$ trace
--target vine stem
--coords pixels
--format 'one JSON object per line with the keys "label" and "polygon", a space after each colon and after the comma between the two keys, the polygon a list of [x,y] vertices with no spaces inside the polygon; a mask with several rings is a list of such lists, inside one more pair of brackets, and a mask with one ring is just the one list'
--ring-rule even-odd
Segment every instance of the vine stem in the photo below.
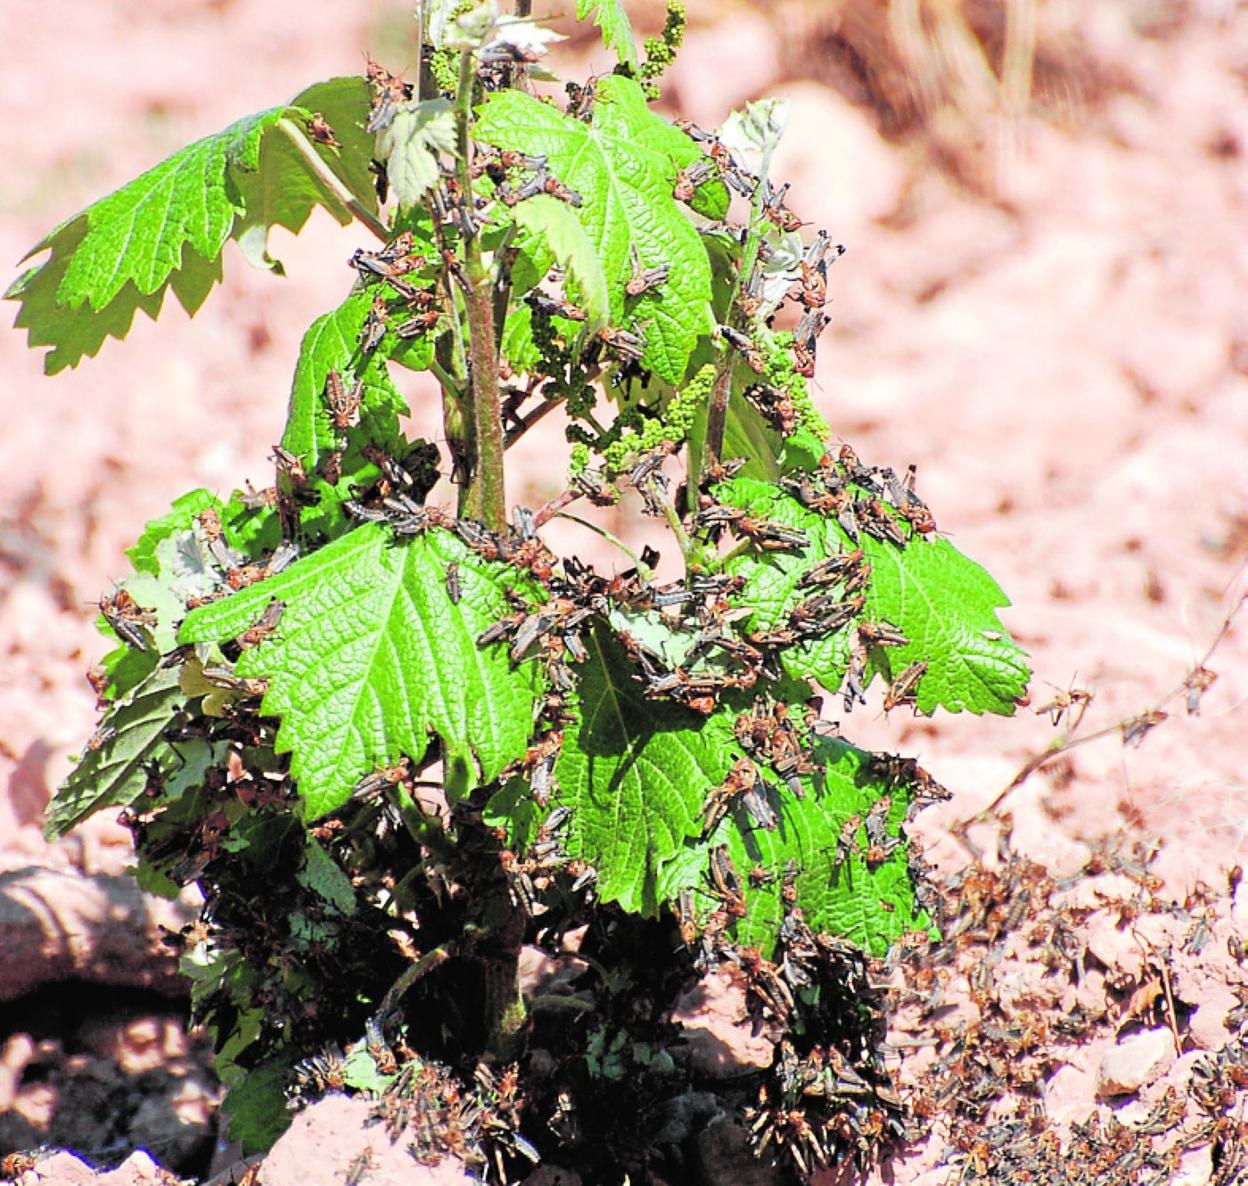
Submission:
{"label": "vine stem", "polygon": [[543,505],[534,515],[534,528],[539,528],[561,512],[569,505],[582,497],[582,493],[574,488],[569,488]]}
{"label": "vine stem", "polygon": [[[494,283],[491,271],[485,267],[476,223],[471,168],[471,123],[476,74],[472,51],[461,52],[454,109],[457,142],[456,163],[460,202],[465,206],[462,240],[465,263],[460,277],[469,337],[467,400],[470,423],[472,467],[460,497],[460,514],[475,517],[494,533],[506,531],[505,474],[505,444],[494,311]],[[528,1017],[520,985],[519,962],[526,926],[525,913],[508,900],[505,890],[499,895],[502,919],[476,951],[483,965],[488,1053],[500,1062],[515,1059],[521,1048]]]}
{"label": "vine stem", "polygon": [[[740,328],[739,301],[742,290],[756,266],[761,242],[762,213],[766,195],[767,178],[775,145],[772,140],[764,147],[755,191],[752,199],[750,225],[728,308],[727,319],[736,328]],[[733,348],[725,341],[711,393],[702,460],[702,474],[720,462],[736,356]]]}
{"label": "vine stem", "polygon": [[[468,368],[458,291],[449,271],[444,271],[440,279],[446,295],[447,307],[447,314],[451,327],[451,360],[453,372],[460,382],[456,384],[456,391],[467,385]],[[445,257],[450,248],[446,237],[445,230],[439,217],[435,214],[433,221],[434,237],[440,253]]]}
{"label": "vine stem", "polygon": [[730,548],[728,552],[722,555],[719,559],[720,564],[726,564],[732,560],[751,551],[753,544],[751,540],[747,539],[742,539]]}
{"label": "vine stem", "polygon": [[453,395],[459,391],[459,382],[435,359],[430,362],[429,369],[444,390]]}
{"label": "vine stem", "polygon": [[505,447],[510,448],[532,427],[565,401],[566,396],[561,395],[543,402],[518,421],[505,440]]}
{"label": "vine stem", "polygon": [[645,568],[637,554],[622,540],[607,529],[592,521],[581,516],[564,511],[558,511],[557,517],[567,520],[594,532],[628,556],[639,570]]}
{"label": "vine stem", "polygon": [[383,243],[389,241],[391,229],[375,215],[364,207],[346,186],[326,164],[300,128],[286,116],[277,121],[278,125],[288,137],[318,180],[350,211],[354,218],[367,228]]}
{"label": "vine stem", "polygon": [[464,51],[460,57],[459,77],[454,109],[457,133],[457,169],[461,201],[467,205],[468,215],[464,238],[465,263],[464,294],[469,333],[469,398],[475,462],[467,484],[461,492],[460,511],[478,519],[492,531],[502,532],[506,527],[504,448],[497,352],[495,337],[492,276],[483,263],[480,242],[473,221],[473,190],[470,166],[472,101],[476,77],[472,52]]}
{"label": "vine stem", "polygon": [[397,1012],[400,999],[412,986],[430,972],[445,963],[457,953],[457,944],[453,941],[442,945],[426,953],[404,970],[386,993],[378,1012],[382,1018],[388,1018]]}
{"label": "vine stem", "polygon": [[[472,443],[469,380],[469,371],[465,346],[459,295],[448,271],[444,270],[440,282],[445,292],[447,315],[452,330],[437,340],[434,360],[439,369],[434,372],[442,387],[443,424],[445,437],[452,457],[452,481],[460,485],[461,513],[464,495],[475,466],[475,455]],[[433,221],[435,239],[444,260],[449,249],[440,219],[436,214]]]}
{"label": "vine stem", "polygon": [[423,52],[428,22],[427,18],[428,0],[417,0],[413,13],[416,25],[415,50],[416,55],[414,75],[417,80],[417,98],[421,100],[425,99],[423,80],[425,64]]}
{"label": "vine stem", "polygon": [[1140,729],[1139,738],[1168,719],[1167,706],[1180,697],[1192,694],[1194,683],[1200,673],[1208,671],[1207,666],[1215,652],[1233,628],[1236,619],[1248,601],[1248,592],[1243,592],[1226,614],[1217,633],[1202,656],[1189,670],[1184,680],[1150,708],[1087,734],[1074,736],[1075,726],[1025,763],[1010,782],[982,809],[972,817],[951,826],[951,833],[977,858],[981,853],[968,837],[969,826],[990,821],[1010,794],[1024,783],[1032,774],[1057,757],[1088,744],[1116,735],[1127,745],[1132,728]]}
{"label": "vine stem", "polygon": [[692,563],[694,552],[693,544],[674,505],[666,499],[658,499],[664,517],[675,538],[687,571]]}

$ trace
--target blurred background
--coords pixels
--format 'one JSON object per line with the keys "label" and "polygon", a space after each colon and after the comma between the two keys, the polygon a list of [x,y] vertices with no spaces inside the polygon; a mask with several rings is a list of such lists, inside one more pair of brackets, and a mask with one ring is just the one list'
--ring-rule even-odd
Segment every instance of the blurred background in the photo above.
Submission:
{"label": "blurred background", "polygon": [[[1243,592],[1248,530],[1248,5],[1239,0],[690,0],[687,44],[663,85],[665,110],[714,128],[732,107],[768,94],[788,98],[791,117],[773,176],[790,181],[789,206],[849,249],[834,269],[815,389],[835,433],[873,464],[918,465],[919,489],[953,543],[989,568],[1014,603],[1003,618],[1035,660],[1034,706],[1074,681],[1094,694],[1085,731],[1143,711],[1180,684]],[[202,1052],[177,1026],[180,1009],[156,927],[177,924],[192,904],[145,904],[125,884],[128,834],[106,816],[53,849],[39,838],[40,811],[94,725],[94,698],[82,674],[106,649],[93,630],[94,600],[126,571],[122,550],[180,493],[203,484],[225,495],[246,476],[265,485],[301,333],[350,288],[346,259],[368,236],[317,213],[300,238],[274,233],[284,280],[254,271],[230,248],[223,284],[192,323],[171,300],[159,328],[140,316],[128,340],[49,380],[17,330],[0,329],[0,1111],[0,1150],[45,1139],[84,1147],[137,1142],[134,1115],[143,1107],[176,1138],[206,1140],[213,1089]],[[8,0],[0,9],[0,103],[7,149],[0,194],[0,259],[12,268],[49,228],[186,143],[330,76],[361,71],[367,52],[398,73],[412,64],[410,3],[262,0]],[[1226,637],[1210,665],[1220,677],[1192,718],[1181,707],[1136,750],[1106,739],[1052,765],[1011,794],[1015,844],[1057,873],[1080,864],[1099,840],[1131,834],[1161,844],[1156,869],[1177,894],[1248,856],[1248,629]],[[878,694],[843,727],[853,741],[915,754],[956,796],[921,821],[932,860],[959,861],[948,825],[975,815],[1053,735],[1048,718],[1023,710],[1015,721],[881,718]],[[535,506],[558,491],[557,434],[532,433],[518,448],[509,501]],[[534,5],[570,34],[551,64],[572,79],[611,68],[593,33],[571,27],[572,0]],[[416,432],[438,423],[429,386],[403,374]],[[98,985],[89,1008],[39,986],[68,978]],[[628,5],[639,37],[659,30],[663,5],[642,0]],[[96,1092],[70,1110],[57,1102],[90,1068]],[[560,539],[607,566],[615,562],[584,535]],[[97,1127],[65,1130],[70,1111]]]}

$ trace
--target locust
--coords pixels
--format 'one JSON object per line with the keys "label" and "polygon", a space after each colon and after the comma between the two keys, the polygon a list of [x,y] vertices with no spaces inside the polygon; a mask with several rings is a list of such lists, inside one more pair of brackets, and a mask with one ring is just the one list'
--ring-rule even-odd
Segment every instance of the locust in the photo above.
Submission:
{"label": "locust", "polygon": [[883,707],[886,712],[900,705],[914,703],[919,683],[928,669],[928,662],[919,661],[902,671],[890,685],[885,695]]}

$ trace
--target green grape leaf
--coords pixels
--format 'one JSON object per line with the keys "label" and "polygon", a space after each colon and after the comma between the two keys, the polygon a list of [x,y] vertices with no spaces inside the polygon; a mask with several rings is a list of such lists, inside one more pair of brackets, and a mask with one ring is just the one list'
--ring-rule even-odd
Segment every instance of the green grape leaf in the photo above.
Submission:
{"label": "green grape leaf", "polygon": [[105,807],[125,807],[141,796],[149,782],[150,763],[155,763],[163,774],[170,772],[182,761],[163,735],[176,711],[186,702],[176,669],[156,669],[137,687],[117,700],[104,716],[100,729],[111,731],[106,740],[86,753],[53,797],[46,812],[45,833],[50,841],[58,838],[92,814]]}
{"label": "green grape leaf", "polygon": [[374,175],[370,167],[375,152],[374,135],[365,128],[370,114],[371,90],[366,79],[360,74],[336,77],[314,84],[298,94],[290,103],[303,111],[322,114],[341,147],[318,146],[318,154],[343,184],[357,203],[371,214],[378,214],[378,202]]}
{"label": "green grape leaf", "polygon": [[[742,246],[727,229],[718,229],[713,225],[700,231],[712,270],[712,307],[717,323],[727,323],[734,314],[734,301],[736,290],[736,280],[742,257]],[[708,349],[706,356],[702,361],[715,360],[718,353]]]}
{"label": "green grape leaf", "polygon": [[520,204],[514,210],[514,221],[529,233],[529,237],[544,240],[554,261],[564,268],[572,287],[571,298],[587,313],[586,329],[591,335],[608,323],[610,312],[606,277],[594,244],[571,206],[543,193]]}
{"label": "green grape leaf", "polygon": [[[254,169],[238,170],[231,174],[238,214],[230,234],[238,243],[247,261],[254,266],[273,269],[279,275],[284,274],[281,263],[268,254],[268,235],[271,227],[280,226],[297,233],[317,206],[325,208],[340,224],[347,225],[354,215],[337,192],[319,173],[310,168],[306,153],[316,151],[306,133],[307,114],[289,109],[275,125],[274,134],[264,136],[260,142],[258,164]],[[331,150],[323,148],[320,155],[323,161]]]}
{"label": "green grape leaf", "polygon": [[[159,656],[155,649],[140,651],[123,643],[107,653],[100,662],[108,684],[103,694],[103,699],[115,701],[127,695],[154,671],[159,661]],[[97,622],[97,629],[107,638],[116,640],[116,635],[100,618]]]}
{"label": "green grape leaf", "polygon": [[[930,921],[916,904],[904,841],[872,870],[865,859],[867,843],[863,826],[855,830],[855,845],[841,861],[837,850],[842,826],[854,814],[865,819],[872,805],[888,792],[892,796],[885,827],[890,837],[898,837],[910,796],[872,773],[869,754],[839,741],[817,741],[812,752],[818,775],[803,777],[804,799],[785,791],[772,794],[780,824],[773,831],[741,825],[740,811],[724,821],[705,847],[725,843],[745,890],[746,912],[730,933],[739,944],[759,948],[770,959],[789,905],[783,898],[787,872],[791,879],[790,892],[810,929],[848,939],[877,957],[905,932],[930,927]],[[708,914],[719,906],[703,861],[695,898]],[[751,885],[749,872],[761,868],[760,885]]]}
{"label": "green grape leaf", "polygon": [[[937,709],[1012,715],[1031,675],[1024,654],[1005,630],[995,611],[1010,602],[988,573],[941,537],[927,539],[913,533],[903,548],[861,532],[856,544],[838,522],[805,507],[783,490],[751,478],[738,477],[715,488],[720,501],[746,509],[750,515],[804,531],[811,543],[799,552],[747,552],[730,561],[729,570],[747,578],[740,602],[756,611],[745,624],[747,632],[783,628],[795,606],[816,591],[798,584],[815,562],[861,548],[872,568],[861,619],[896,626],[908,641],[904,646],[871,648],[868,673],[891,679],[917,661],[928,665],[917,687],[916,708],[928,716]],[[836,632],[782,651],[781,666],[794,679],[814,678],[831,692],[840,688],[850,657],[850,623]]]}
{"label": "green grape leaf", "polygon": [[614,50],[619,61],[631,68],[634,72],[638,69],[639,61],[635,41],[623,0],[577,0],[577,20],[584,20],[592,15],[596,26],[601,30],[603,43],[607,49]]}
{"label": "green grape leaf", "polygon": [[782,437],[766,423],[762,416],[739,392],[734,390],[729,399],[721,457],[724,461],[744,457],[746,465],[741,472],[743,476],[774,480],[778,475],[777,458]]}
{"label": "green grape leaf", "polygon": [[[359,340],[373,304],[374,290],[356,289],[337,308],[315,320],[303,338],[294,375],[282,445],[301,459],[310,474],[338,445],[337,434],[332,426],[324,393],[329,372],[336,371],[349,388],[361,383],[361,422],[377,417],[383,427],[382,437],[397,437],[397,417],[407,413],[407,404],[395,386],[386,367],[387,347],[397,343],[390,329],[376,349],[365,355]],[[425,366],[432,356],[432,342],[427,337],[414,340],[425,344]]]}
{"label": "green grape leaf", "polygon": [[826,451],[826,441],[808,429],[799,427],[796,431],[784,437],[782,446],[779,451],[781,472],[788,474],[799,470],[812,471],[817,468],[820,459]]}
{"label": "green grape leaf", "polygon": [[257,506],[248,505],[243,491],[235,490],[229,502],[221,508],[220,518],[227,543],[253,561],[276,548],[281,542],[281,522],[276,507],[268,504]]}
{"label": "green grape leaf", "polygon": [[[393,361],[412,369],[426,369],[432,362],[436,330],[403,340],[388,326],[372,351],[364,352],[359,341],[373,309],[374,298],[390,299],[396,321],[403,321],[402,303],[386,283],[352,292],[338,308],[316,320],[305,335],[293,379],[283,446],[302,460],[315,500],[300,509],[300,526],[308,535],[332,538],[350,526],[340,506],[375,479],[379,470],[366,454],[374,446],[398,461],[411,450],[400,429],[399,417],[407,413],[407,404],[392,380],[387,363]],[[325,394],[326,380],[330,371],[336,371],[348,390],[360,389],[358,424],[341,433],[333,427]],[[246,529],[250,538],[260,535],[275,546],[273,516],[245,514],[231,503],[224,521]],[[332,459],[339,471],[333,484],[325,479]]]}
{"label": "green grape leaf", "polygon": [[640,609],[625,605],[615,605],[608,611],[607,620],[617,633],[624,632],[637,643],[658,656],[663,667],[673,670],[679,667],[689,670],[706,668],[714,665],[713,660],[722,657],[713,652],[691,661],[689,657],[698,640],[701,631],[696,625],[684,622],[674,625],[666,615],[653,609]]}
{"label": "green grape leaf", "polygon": [[532,309],[527,303],[520,302],[508,310],[501,343],[501,353],[515,374],[528,374],[539,364],[541,355],[532,338]]}
{"label": "green grape leaf", "polygon": [[331,148],[309,143],[300,124],[311,113],[287,104],[241,119],[221,132],[193,143],[58,226],[28,253],[28,257],[50,250],[51,257],[22,274],[5,295],[22,303],[15,324],[28,330],[31,347],[50,346],[44,369],[52,374],[98,352],[106,336],[125,337],[139,308],[155,319],[169,286],[189,315],[195,313],[221,275],[221,252],[229,237],[245,240],[252,260],[265,258],[264,233],[274,224],[298,232],[315,206],[322,205],[345,226],[354,217],[341,198],[320,179],[308,153],[333,171],[338,167]]}
{"label": "green grape leaf", "polygon": [[[147,295],[171,280],[177,294],[183,268],[213,266],[241,210],[235,174],[259,172],[261,142],[286,114],[286,107],[278,107],[238,121],[217,135],[206,137],[188,146],[70,220],[86,219],[88,232],[75,251],[59,287],[58,300],[75,308],[85,301],[97,312],[111,304],[128,282]],[[198,258],[185,259],[187,248]],[[55,240],[67,223],[49,237]],[[40,248],[55,246],[47,239]]]}
{"label": "green grape leaf", "polygon": [[[541,354],[533,339],[532,324],[533,310],[526,302],[519,302],[511,307],[507,315],[502,339],[501,350],[514,374],[533,374],[541,361]],[[576,338],[585,324],[555,315],[551,320],[556,337],[566,343]]]}
{"label": "green grape leaf", "polygon": [[438,152],[452,153],[456,146],[455,120],[449,100],[440,97],[403,105],[396,111],[392,120],[377,136],[376,148],[378,159],[386,163],[388,181],[401,208],[415,207],[439,178]]}
{"label": "green grape leaf", "polygon": [[231,1140],[239,1143],[244,1155],[267,1151],[290,1126],[293,1117],[286,1100],[285,1090],[289,1069],[289,1057],[280,1056],[261,1063],[241,1073],[236,1069],[222,1103],[222,1109],[228,1118],[228,1133]]}
{"label": "green grape leaf", "polygon": [[997,618],[996,609],[1010,604],[995,580],[980,566],[961,554],[943,536],[930,540],[915,539],[902,551],[868,537],[863,548],[873,567],[873,579],[867,595],[866,618],[896,625],[910,641],[907,646],[872,649],[871,670],[891,680],[916,661],[927,661],[928,669],[917,690],[916,710],[929,716],[939,707],[954,712],[1013,714],[1031,676],[1025,653],[1011,638]]}
{"label": "green grape leaf", "polygon": [[[812,929],[840,935],[880,955],[902,932],[928,925],[915,903],[904,842],[873,868],[867,866],[864,828],[857,829],[862,851],[837,852],[842,826],[855,813],[863,818],[884,793],[891,794],[886,827],[894,838],[910,803],[910,787],[896,785],[872,767],[870,755],[840,742],[815,741],[808,751],[815,770],[801,776],[801,798],[766,766],[758,766],[779,825],[773,830],[759,828],[738,799],[712,833],[704,835],[704,805],[743,753],[734,734],[737,710],[725,703],[705,718],[671,702],[646,699],[605,626],[598,626],[587,640],[588,660],[580,669],[578,722],[566,728],[552,802],[572,809],[564,834],[567,853],[595,866],[599,897],[634,913],[653,914],[661,903],[673,906],[681,890],[695,890],[696,912],[704,919],[721,906],[708,873],[712,850],[726,845],[741,881],[757,866],[758,882],[748,885],[746,917],[732,921],[731,937],[740,944],[773,951],[786,910],[785,882]],[[684,640],[632,616],[621,622],[638,641],[673,659]],[[491,811],[501,821],[513,818],[532,800],[521,785],[496,794]]]}
{"label": "green grape leaf", "polygon": [[[274,598],[286,607],[275,633],[243,653],[236,667],[238,676],[270,681],[261,711],[282,718],[275,750],[292,753],[291,770],[307,803],[309,818],[319,818],[344,803],[360,778],[404,755],[418,762],[428,747],[430,729],[440,737],[447,763],[461,766],[471,782],[474,757],[482,780],[490,780],[525,751],[541,679],[534,659],[512,668],[505,648],[478,648],[476,636],[510,610],[503,591],[509,585],[528,591],[511,569],[481,559],[450,532],[438,529],[399,545],[383,525],[367,523],[275,575],[228,598],[193,610],[182,625],[180,641],[223,641],[245,632]],[[447,588],[447,565],[458,564],[462,596],[453,602]]]}
{"label": "green grape leaf", "polygon": [[148,522],[135,545],[125,551],[136,572],[145,572],[155,575],[160,571],[156,553],[157,545],[165,539],[190,529],[196,515],[207,509],[221,511],[221,502],[207,489],[199,488],[182,495],[171,504],[171,510],[164,515]]}
{"label": "green grape leaf", "polygon": [[350,915],[355,912],[356,904],[355,893],[350,878],[321,845],[309,836],[305,851],[305,864],[296,877],[298,883],[316,894],[342,915]]}
{"label": "green grape leaf", "polygon": [[510,778],[493,794],[483,810],[482,818],[487,827],[503,829],[506,846],[516,851],[525,851],[537,837],[539,829],[547,813],[534,798],[529,781],[523,777],[515,776]]}
{"label": "green grape leaf", "polygon": [[596,890],[604,902],[618,902],[625,911],[653,915],[658,911],[665,864],[683,853],[687,841],[702,831],[701,810],[707,789],[721,782],[733,763],[731,718],[723,712],[708,720],[674,703],[646,699],[606,628],[598,627],[585,639],[590,658],[580,668],[579,721],[565,729],[564,745],[555,773],[559,789],[554,801],[572,808],[566,840],[568,854],[590,862],[598,871]]}
{"label": "green grape leaf", "polygon": [[516,249],[517,254],[509,275],[513,297],[518,298],[539,285],[547,275],[554,263],[554,255],[547,240],[539,234],[530,233],[513,221],[507,227],[516,226],[516,233],[511,245]]}
{"label": "green grape leaf", "polygon": [[[44,359],[45,374],[52,375],[98,353],[106,337],[122,339],[128,334],[136,311],[142,310],[152,321],[156,320],[164,300],[163,288],[152,294],[143,294],[130,282],[118,299],[97,312],[86,300],[74,307],[57,299],[62,280],[76,250],[88,233],[87,220],[83,216],[61,226],[28,254],[27,258],[48,247],[54,252],[47,261],[29,268],[4,292],[4,299],[17,300],[22,304],[14,323],[16,329],[27,328],[29,348],[51,347]],[[207,268],[190,252],[181,275],[185,277],[193,267],[209,288],[220,278],[220,269]]]}
{"label": "green grape leaf", "polygon": [[[547,156],[550,170],[584,199],[576,214],[586,231],[606,275],[611,323],[639,328],[645,337],[642,364],[673,385],[680,382],[698,338],[712,330],[710,265],[701,238],[671,194],[681,159],[698,157],[696,145],[683,133],[650,111],[638,83],[617,75],[597,80],[591,125],[572,118],[522,92],[509,90],[490,96],[473,133],[482,142]],[[637,266],[652,268],[667,264],[668,281],[636,298],[626,298],[626,287]]]}

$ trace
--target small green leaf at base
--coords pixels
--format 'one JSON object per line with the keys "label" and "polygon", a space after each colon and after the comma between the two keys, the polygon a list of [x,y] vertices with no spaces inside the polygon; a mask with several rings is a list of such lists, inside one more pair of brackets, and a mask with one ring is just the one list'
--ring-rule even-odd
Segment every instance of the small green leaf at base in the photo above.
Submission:
{"label": "small green leaf at base", "polygon": [[354,913],[356,904],[354,890],[349,877],[316,840],[309,838],[306,846],[304,868],[295,876],[298,883],[314,892],[340,914],[349,915]]}
{"label": "small green leaf at base", "polygon": [[343,1065],[343,1083],[357,1091],[373,1093],[379,1097],[393,1083],[395,1076],[383,1074],[366,1046],[362,1044],[353,1049],[346,1057]]}
{"label": "small green leaf at base", "polygon": [[556,768],[559,803],[573,809],[566,842],[569,855],[587,860],[598,870],[597,892],[604,902],[617,902],[627,911],[649,915],[657,913],[666,864],[681,854],[688,840],[699,835],[702,827],[700,812],[707,790],[722,781],[733,762],[731,722],[720,715],[713,723],[672,702],[646,700],[606,629],[600,627],[588,638],[589,660],[580,667],[580,722],[566,730],[563,751]]}
{"label": "small green leaf at base", "polygon": [[290,1065],[285,1059],[276,1059],[247,1070],[240,1076],[236,1067],[236,1081],[230,1086],[221,1106],[227,1116],[230,1139],[240,1144],[244,1155],[267,1151],[290,1126],[292,1114],[286,1104],[285,1087]]}
{"label": "small green leaf at base", "polygon": [[162,735],[179,707],[185,702],[177,669],[157,669],[127,696],[115,703],[103,719],[102,727],[116,732],[96,748],[88,750],[53,798],[46,812],[45,833],[49,839],[57,839],[96,811],[108,806],[126,806],[141,796],[150,779],[148,771],[154,762],[163,773],[172,770],[181,759]]}

